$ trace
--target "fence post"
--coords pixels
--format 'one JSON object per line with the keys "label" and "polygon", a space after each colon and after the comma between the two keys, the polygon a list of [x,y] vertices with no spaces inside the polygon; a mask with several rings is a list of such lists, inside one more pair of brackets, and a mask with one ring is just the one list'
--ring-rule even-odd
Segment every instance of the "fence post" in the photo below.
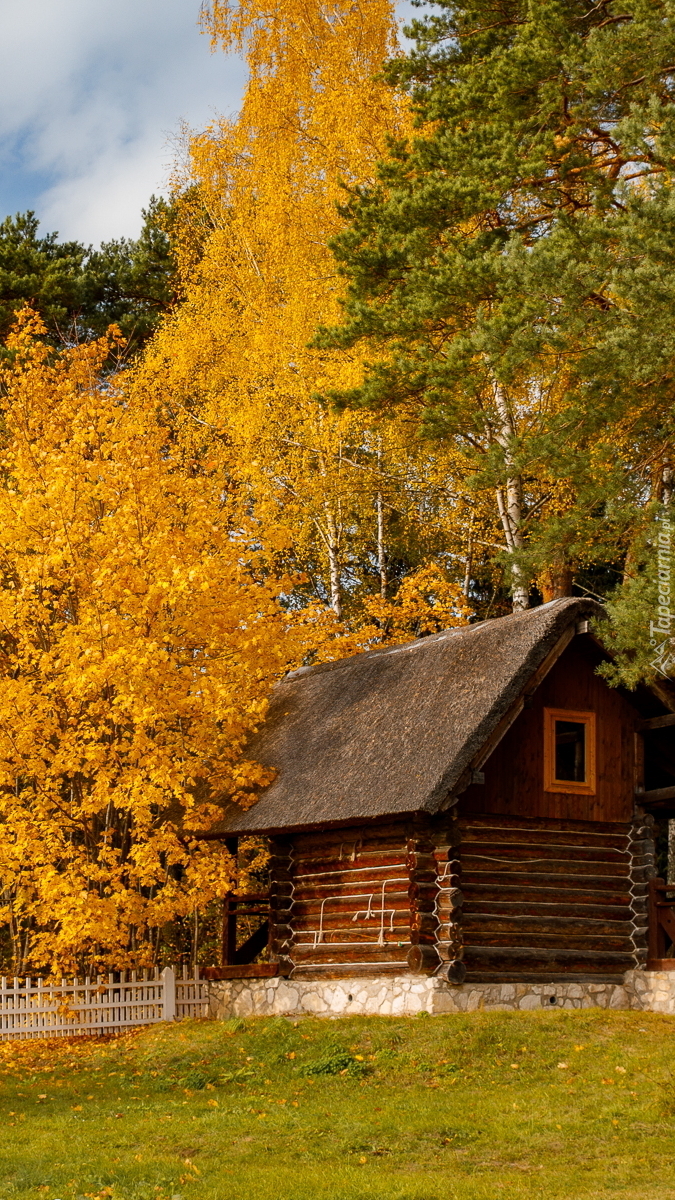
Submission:
{"label": "fence post", "polygon": [[172,967],[166,967],[162,972],[161,977],[163,984],[163,992],[164,1020],[169,1021],[175,1020],[176,1014],[176,998],[175,975],[174,971]]}

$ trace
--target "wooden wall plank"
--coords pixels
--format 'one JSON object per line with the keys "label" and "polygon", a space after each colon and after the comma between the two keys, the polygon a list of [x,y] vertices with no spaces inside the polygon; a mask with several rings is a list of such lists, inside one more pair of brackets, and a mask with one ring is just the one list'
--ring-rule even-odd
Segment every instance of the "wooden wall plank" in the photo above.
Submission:
{"label": "wooden wall plank", "polygon": [[[500,813],[522,818],[531,817],[596,822],[631,821],[634,805],[634,732],[639,714],[619,690],[610,688],[595,671],[600,655],[590,638],[575,638],[537,689],[526,707],[484,765],[485,783],[469,787],[460,800],[462,814]],[[596,713],[597,741],[597,787],[594,795],[544,792],[544,707],[551,708],[590,711]]]}

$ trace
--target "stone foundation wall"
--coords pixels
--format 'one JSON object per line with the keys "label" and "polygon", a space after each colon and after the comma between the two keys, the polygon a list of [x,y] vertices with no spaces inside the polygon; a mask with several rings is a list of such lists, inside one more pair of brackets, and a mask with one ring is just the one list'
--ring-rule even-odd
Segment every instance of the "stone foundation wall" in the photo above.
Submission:
{"label": "stone foundation wall", "polygon": [[211,982],[209,989],[209,1015],[219,1020],[234,1017],[283,1015],[291,1017],[314,1015],[332,1018],[353,1015],[413,1015],[421,1011],[432,1013],[460,1013],[477,1011],[591,1008],[631,1009],[675,1014],[675,972],[648,972],[637,970],[627,972],[622,983],[553,983],[549,984],[493,983],[451,985],[438,978],[409,975],[359,977],[328,981],[275,978]]}

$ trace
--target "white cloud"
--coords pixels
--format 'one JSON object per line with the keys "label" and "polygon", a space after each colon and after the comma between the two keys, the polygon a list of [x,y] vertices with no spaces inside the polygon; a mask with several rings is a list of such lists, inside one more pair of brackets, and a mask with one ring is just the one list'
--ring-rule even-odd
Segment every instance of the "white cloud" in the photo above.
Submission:
{"label": "white cloud", "polygon": [[[0,215],[29,208],[35,209],[44,231],[58,230],[60,237],[95,243],[118,236],[136,236],[140,227],[140,211],[152,193],[164,191],[174,156],[173,139],[183,121],[193,128],[202,128],[217,114],[237,111],[246,76],[240,60],[210,53],[208,39],[198,30],[199,0],[53,0],[0,0]],[[412,11],[409,0],[396,6],[408,19]]]}
{"label": "white cloud", "polygon": [[165,186],[173,156],[171,141],[182,121],[202,128],[216,113],[237,111],[244,80],[244,68],[238,60],[210,53],[208,39],[198,32],[198,0],[32,0],[31,4],[0,0],[0,165],[3,175],[4,211],[34,207],[45,229],[58,229],[60,236],[95,242],[111,237],[137,234],[140,224],[140,210],[153,191],[160,192]]}

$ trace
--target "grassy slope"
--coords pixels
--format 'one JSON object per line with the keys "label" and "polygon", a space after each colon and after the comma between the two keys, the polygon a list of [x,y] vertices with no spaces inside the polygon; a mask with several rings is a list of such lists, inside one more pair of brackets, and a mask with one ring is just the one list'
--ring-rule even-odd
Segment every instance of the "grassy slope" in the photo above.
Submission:
{"label": "grassy slope", "polygon": [[96,1197],[128,1200],[442,1200],[625,1198],[629,1200],[675,1200],[675,1021],[654,1014],[591,1012],[473,1014],[465,1017],[369,1018],[293,1023],[275,1019],[163,1026],[105,1043],[63,1042],[4,1043],[0,1048],[0,1197]]}

